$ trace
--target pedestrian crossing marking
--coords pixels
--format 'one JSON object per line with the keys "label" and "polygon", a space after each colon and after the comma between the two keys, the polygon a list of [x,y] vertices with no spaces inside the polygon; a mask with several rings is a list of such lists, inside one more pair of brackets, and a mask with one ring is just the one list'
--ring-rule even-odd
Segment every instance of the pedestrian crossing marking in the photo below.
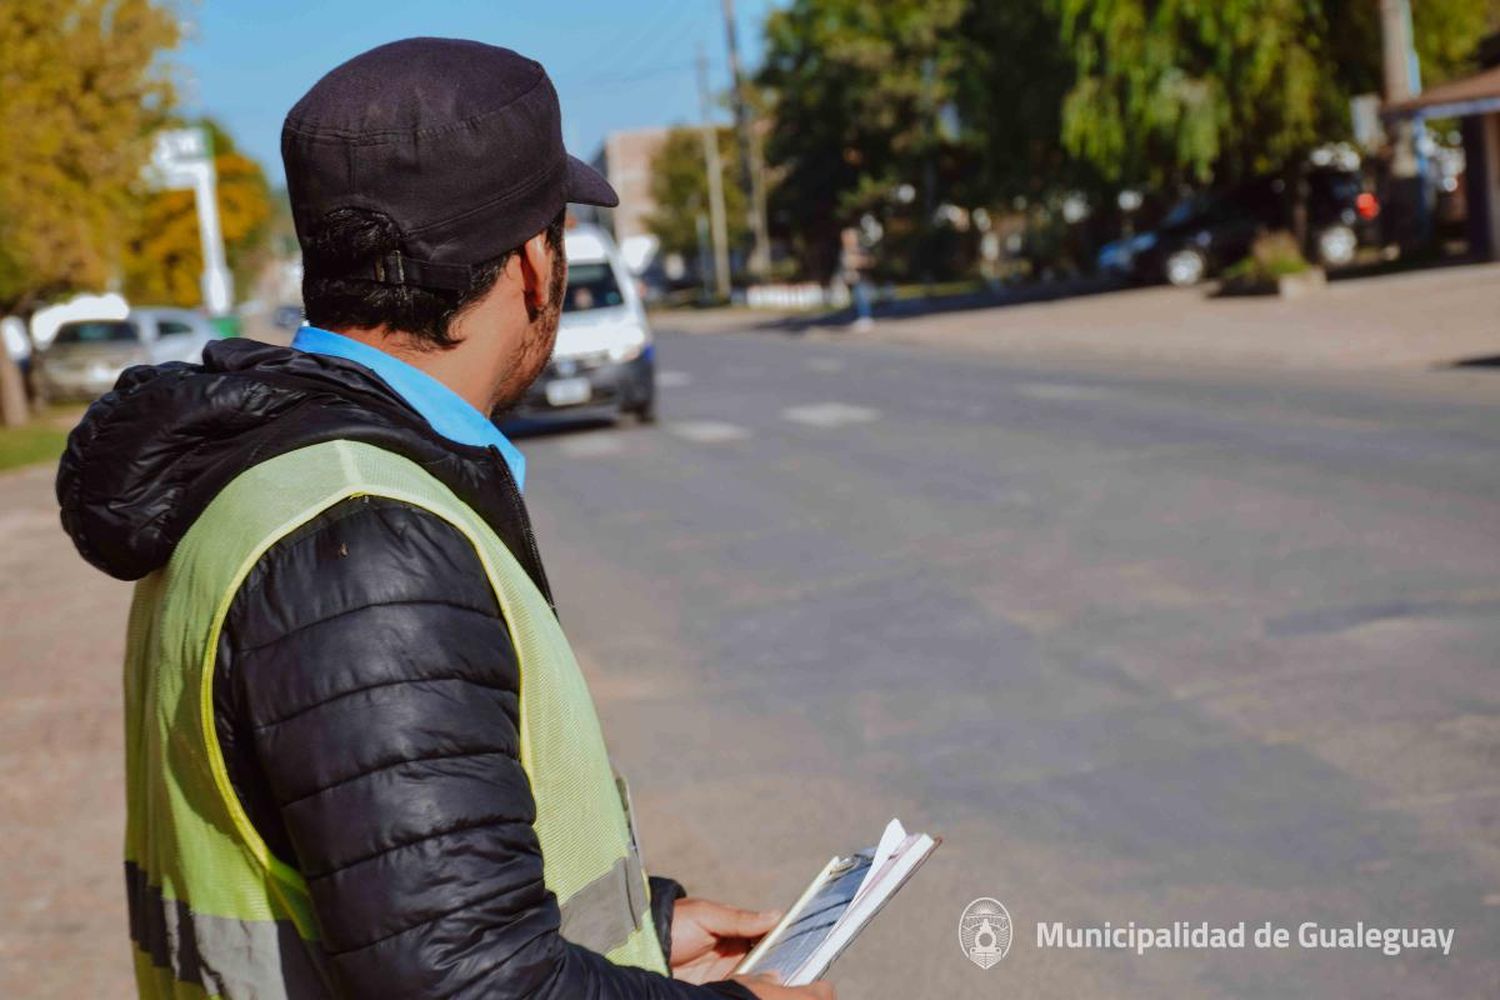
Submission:
{"label": "pedestrian crossing marking", "polygon": [[785,408],[781,413],[784,418],[795,422],[817,427],[832,428],[873,421],[879,419],[880,414],[877,410],[860,406],[835,402],[826,402]]}
{"label": "pedestrian crossing marking", "polygon": [[1015,385],[1015,391],[1019,394],[1030,398],[1049,400],[1088,400],[1117,398],[1122,394],[1118,391],[1107,387],[1058,382],[1034,382]]}
{"label": "pedestrian crossing marking", "polygon": [[571,436],[558,441],[558,451],[571,458],[595,458],[620,454],[624,449],[624,443],[617,434],[591,433]]}
{"label": "pedestrian crossing marking", "polygon": [[720,443],[747,439],[751,435],[749,430],[736,424],[714,421],[679,421],[668,424],[666,429],[671,433],[686,440],[698,443]]}

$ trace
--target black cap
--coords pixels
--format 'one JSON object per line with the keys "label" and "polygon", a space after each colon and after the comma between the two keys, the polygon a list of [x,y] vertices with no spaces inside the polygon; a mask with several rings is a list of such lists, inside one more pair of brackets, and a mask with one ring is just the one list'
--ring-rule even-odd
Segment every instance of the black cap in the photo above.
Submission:
{"label": "black cap", "polygon": [[471,267],[499,256],[541,231],[569,201],[611,207],[619,204],[615,191],[597,171],[564,150],[558,96],[542,65],[507,49],[460,39],[412,38],[380,46],[349,60],[324,76],[288,113],[282,130],[282,150],[295,226],[305,249],[310,233],[327,213],[344,207],[378,211],[392,218],[403,234],[401,251],[378,262],[366,277],[390,283],[442,288],[468,288]]}

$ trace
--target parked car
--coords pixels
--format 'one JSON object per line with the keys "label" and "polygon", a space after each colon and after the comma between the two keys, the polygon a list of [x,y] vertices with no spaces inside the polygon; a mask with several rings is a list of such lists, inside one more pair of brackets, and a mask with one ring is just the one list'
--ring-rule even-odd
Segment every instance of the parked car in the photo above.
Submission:
{"label": "parked car", "polygon": [[[1192,285],[1245,257],[1260,232],[1290,226],[1293,205],[1284,178],[1259,178],[1226,191],[1196,193],[1175,205],[1155,229],[1105,246],[1097,259],[1102,271],[1144,282],[1166,281],[1174,285]],[[1375,195],[1366,190],[1358,172],[1322,168],[1308,173],[1307,221],[1309,257],[1332,269],[1354,263],[1359,246],[1379,243],[1376,221],[1381,207]]]}
{"label": "parked car", "polygon": [[557,411],[630,413],[645,423],[656,419],[654,348],[650,327],[637,290],[619,252],[609,235],[593,225],[580,225],[568,230],[565,237],[569,276],[554,354],[542,376],[532,385],[517,412],[524,415]]}
{"label": "parked car", "polygon": [[133,308],[123,320],[72,320],[61,325],[52,341],[37,359],[38,378],[43,391],[50,398],[92,399],[110,390],[121,373],[131,365],[200,360],[204,346],[216,338],[216,332],[207,317],[189,310],[165,307]]}
{"label": "parked car", "polygon": [[1132,280],[1145,280],[1136,274],[1136,256],[1145,252],[1154,246],[1157,236],[1152,230],[1123,237],[1105,244],[1098,253],[1096,263],[1099,271],[1108,276]]}

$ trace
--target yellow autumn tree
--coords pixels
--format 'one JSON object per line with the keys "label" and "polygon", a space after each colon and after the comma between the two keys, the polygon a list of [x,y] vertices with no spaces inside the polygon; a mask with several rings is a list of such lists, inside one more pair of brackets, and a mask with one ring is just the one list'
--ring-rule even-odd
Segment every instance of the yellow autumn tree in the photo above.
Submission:
{"label": "yellow autumn tree", "polygon": [[[202,259],[194,194],[189,190],[169,190],[153,193],[144,202],[137,227],[127,245],[124,268],[124,292],[131,302],[191,306],[202,305],[200,282]],[[264,263],[273,210],[269,186],[259,164],[237,151],[230,137],[217,124],[207,120],[200,125],[210,134],[218,183],[218,205],[227,258],[239,295],[249,290],[259,267]]]}
{"label": "yellow autumn tree", "polygon": [[[47,301],[77,290],[103,290],[119,272],[123,234],[130,228],[153,131],[164,118],[174,94],[161,54],[177,45],[181,29],[175,11],[157,0],[6,0],[0,3],[0,210],[0,313],[26,316]],[[27,408],[18,374],[7,352],[0,348],[0,422],[12,424],[25,420]]]}
{"label": "yellow autumn tree", "polygon": [[5,150],[0,157],[0,313],[26,313],[48,300],[75,290],[102,290],[119,272],[122,233],[128,231],[142,184],[141,171],[149,158],[152,133],[164,119],[174,93],[160,56],[177,44],[181,27],[172,8],[152,0],[50,0],[0,3],[0,132]]}

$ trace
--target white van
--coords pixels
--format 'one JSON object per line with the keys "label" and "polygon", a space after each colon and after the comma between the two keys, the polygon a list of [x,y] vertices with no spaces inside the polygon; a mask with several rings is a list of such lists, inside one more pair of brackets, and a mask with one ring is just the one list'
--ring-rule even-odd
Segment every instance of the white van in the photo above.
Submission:
{"label": "white van", "polygon": [[596,225],[576,225],[565,233],[569,278],[554,354],[548,366],[530,389],[520,408],[523,414],[554,411],[607,409],[617,414],[631,413],[644,422],[654,422],[656,411],[654,347],[648,321],[634,283],[612,238]]}

